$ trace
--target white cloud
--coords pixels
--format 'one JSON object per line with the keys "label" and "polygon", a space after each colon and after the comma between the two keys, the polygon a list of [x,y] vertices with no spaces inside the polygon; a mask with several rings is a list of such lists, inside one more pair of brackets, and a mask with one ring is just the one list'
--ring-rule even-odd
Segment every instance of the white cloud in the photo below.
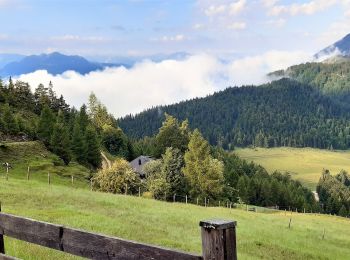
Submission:
{"label": "white cloud", "polygon": [[246,6],[246,0],[237,0],[237,1],[225,4],[216,4],[218,5],[212,4],[204,9],[204,13],[208,16],[210,17],[218,15],[222,15],[227,13],[229,15],[236,15],[242,12]]}
{"label": "white cloud", "polygon": [[271,25],[277,28],[281,28],[282,27],[286,24],[286,20],[282,18],[278,19],[276,19],[268,20],[266,23],[266,24]]}
{"label": "white cloud", "polygon": [[204,24],[198,23],[193,25],[193,29],[197,30],[204,29],[206,26]]}
{"label": "white cloud", "polygon": [[212,5],[210,6],[204,11],[207,16],[213,16],[224,13],[227,9],[227,6],[225,5]]}
{"label": "white cloud", "polygon": [[77,35],[73,35],[67,34],[65,35],[59,36],[55,36],[51,37],[51,40],[56,41],[68,41],[68,42],[72,41],[79,42],[77,41],[86,42],[103,42],[107,40],[103,37],[93,36],[84,36],[84,37]]}
{"label": "white cloud", "polygon": [[237,30],[242,30],[246,28],[247,26],[245,22],[235,22],[227,26],[228,29]]}
{"label": "white cloud", "polygon": [[238,0],[237,2],[231,3],[229,6],[229,10],[231,11],[229,11],[231,15],[235,15],[241,12],[245,8],[246,4],[246,0]]}
{"label": "white cloud", "polygon": [[9,39],[9,36],[6,34],[0,34],[0,40],[5,40]]}
{"label": "white cloud", "polygon": [[261,1],[265,7],[271,7],[275,5],[279,0],[261,0]]}
{"label": "white cloud", "polygon": [[282,5],[278,4],[278,1],[268,0],[263,0],[263,4],[269,9],[268,12],[270,15],[277,16],[285,14],[293,16],[298,15],[312,15],[318,12],[326,10],[331,7],[339,3],[341,1],[337,0],[315,0],[304,3],[295,3],[288,5]]}
{"label": "white cloud", "polygon": [[176,34],[178,35],[170,36],[163,36],[159,38],[152,38],[151,41],[160,42],[180,42],[186,40],[186,39],[185,35],[181,34]]}
{"label": "white cloud", "polygon": [[51,80],[58,94],[63,94],[69,103],[78,107],[83,103],[87,101],[89,93],[93,91],[116,117],[132,113],[136,113],[155,105],[168,104],[191,98],[205,96],[216,91],[221,90],[230,85],[255,84],[266,82],[266,73],[308,60],[309,56],[302,52],[271,51],[261,55],[249,57],[229,62],[223,62],[213,56],[202,54],[191,56],[181,61],[171,60],[166,60],[158,63],[149,61],[142,62],[129,69],[123,67],[115,68],[109,68],[103,71],[93,72],[83,75],[70,71],[60,75],[53,76],[44,71],[40,71],[20,76],[19,79],[30,83],[32,87],[36,87],[39,83],[47,83]]}

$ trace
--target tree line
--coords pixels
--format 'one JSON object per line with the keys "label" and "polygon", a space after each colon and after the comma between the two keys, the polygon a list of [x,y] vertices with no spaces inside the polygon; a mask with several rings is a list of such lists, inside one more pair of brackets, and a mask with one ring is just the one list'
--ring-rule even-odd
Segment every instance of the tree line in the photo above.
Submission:
{"label": "tree line", "polygon": [[87,105],[82,105],[79,110],[67,104],[63,96],[57,97],[52,85],[51,81],[46,88],[42,83],[32,92],[31,88],[28,83],[20,81],[14,83],[10,77],[8,84],[0,81],[0,135],[1,141],[9,141],[38,140],[42,141],[48,149],[57,155],[60,159],[54,162],[57,164],[69,164],[72,159],[81,164],[96,170],[101,164],[101,157],[100,150],[104,149],[114,155],[129,158],[132,156],[132,152],[131,145],[128,138],[117,125],[116,120],[112,115],[108,113],[107,109],[97,98],[93,93],[90,96]]}
{"label": "tree line", "polygon": [[292,180],[289,175],[276,172],[270,176],[263,167],[241,159],[236,155],[221,148],[211,146],[198,129],[191,130],[187,120],[181,121],[165,113],[165,119],[158,131],[154,136],[135,141],[133,145],[135,154],[151,155],[154,160],[146,164],[143,169],[146,175],[146,181],[141,183],[136,174],[132,175],[132,169],[127,167],[125,161],[117,160],[111,169],[99,171],[94,179],[96,188],[107,192],[125,192],[125,188],[132,192],[138,192],[137,187],[143,186],[142,188],[152,198],[172,200],[174,195],[183,196],[187,195],[191,201],[209,199],[213,202],[236,202],[264,206],[277,206],[304,209],[311,211],[316,211],[318,206],[311,191],[305,188],[297,181]]}
{"label": "tree line", "polygon": [[130,138],[138,139],[154,135],[158,130],[164,117],[164,112],[172,115],[181,120],[188,119],[189,124],[192,129],[198,128],[210,144],[230,150],[237,146],[242,147],[252,146],[265,147],[278,147],[282,146],[297,147],[311,147],[325,149],[346,149],[350,147],[350,131],[349,110],[331,97],[323,95],[312,87],[289,79],[283,79],[259,87],[248,86],[229,88],[225,90],[204,98],[198,98],[173,105],[154,107],[134,116],[130,115],[118,120],[118,124]]}
{"label": "tree line", "polygon": [[342,170],[341,172],[334,176],[331,175],[330,171],[325,169],[322,173],[322,175],[318,183],[317,188],[318,193],[322,211],[326,213],[339,215],[345,217],[350,217],[350,175],[346,171]]}

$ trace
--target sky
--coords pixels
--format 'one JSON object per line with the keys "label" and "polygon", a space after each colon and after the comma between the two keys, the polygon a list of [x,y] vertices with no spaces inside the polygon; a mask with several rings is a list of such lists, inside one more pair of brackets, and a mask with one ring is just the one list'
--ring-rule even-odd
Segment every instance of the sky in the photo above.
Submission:
{"label": "sky", "polygon": [[[137,113],[148,107],[160,104],[168,104],[199,96],[204,96],[229,86],[248,84],[260,84],[266,82],[265,73],[310,60],[313,54],[350,33],[350,0],[301,0],[297,1],[277,0],[105,0],[0,0],[0,53],[36,54],[57,51],[67,54],[76,54],[98,61],[117,61],[121,57],[136,57],[138,61],[132,68],[108,69],[102,72],[94,72],[84,76],[71,72],[56,76],[49,75],[44,70],[21,76],[21,80],[27,80],[34,86],[41,82],[45,83],[52,80],[58,93],[62,93],[73,105],[78,106],[87,99],[89,92],[93,91],[117,117],[132,113]],[[169,55],[176,52],[187,53],[186,58],[179,60],[167,59],[156,62],[144,59],[151,55],[160,54]]]}

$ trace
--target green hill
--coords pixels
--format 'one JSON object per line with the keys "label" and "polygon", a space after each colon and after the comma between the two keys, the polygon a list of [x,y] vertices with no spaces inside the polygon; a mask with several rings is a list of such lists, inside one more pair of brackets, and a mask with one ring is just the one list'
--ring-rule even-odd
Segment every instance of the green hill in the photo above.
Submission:
{"label": "green hill", "polygon": [[[0,196],[4,212],[10,213],[68,226],[162,246],[193,252],[200,253],[201,245],[200,230],[198,224],[200,220],[212,218],[234,219],[238,221],[237,236],[239,259],[348,259],[350,252],[350,224],[349,219],[324,215],[277,212],[263,213],[247,212],[243,210],[212,207],[206,208],[194,205],[168,203],[135,197],[92,192],[86,189],[74,188],[69,185],[51,185],[35,180],[29,181],[12,178],[7,181],[0,177]],[[6,238],[5,243],[8,254],[24,259],[76,259],[58,252],[15,240]],[[287,229],[290,217],[292,217],[291,229]],[[321,238],[325,230],[325,238]]]}
{"label": "green hill", "polygon": [[283,172],[287,172],[291,173],[292,177],[299,180],[308,187],[314,190],[319,180],[323,169],[328,169],[334,174],[339,173],[342,169],[348,171],[350,170],[350,151],[332,151],[308,148],[286,148],[271,148],[267,149],[263,148],[257,148],[253,149],[249,148],[241,149],[237,149],[235,152],[243,159],[254,162],[261,165],[270,172],[277,170]]}
{"label": "green hill", "polygon": [[298,81],[304,84],[308,84],[318,90],[322,93],[331,96],[335,97],[340,100],[348,102],[350,99],[350,61],[349,57],[337,57],[325,61],[321,63],[315,62],[308,63],[297,65],[292,66],[284,70],[277,71],[269,74],[270,77],[273,78],[287,77]]}
{"label": "green hill", "polygon": [[252,145],[263,147],[277,147],[282,146],[345,149],[350,147],[350,138],[349,111],[330,97],[323,95],[310,86],[286,79],[282,79],[259,87],[250,86],[231,88],[225,90],[204,98],[199,98],[172,105],[153,108],[134,116],[128,116],[119,120],[119,125],[129,137],[140,138],[155,134],[163,121],[165,112],[174,116],[180,120],[188,119],[191,128],[199,128],[202,133],[211,144],[221,146],[227,150],[234,146],[245,147]]}
{"label": "green hill", "polygon": [[[75,185],[81,187],[88,187],[88,179],[90,176],[90,170],[83,166],[75,162],[72,162],[66,167],[58,157],[58,156],[48,151],[42,143],[37,141],[31,141],[29,142],[15,142],[3,143],[0,148],[0,163],[10,163],[12,167],[9,171],[8,178],[10,179],[17,179],[22,180],[27,179],[28,167],[30,172],[29,180],[34,180],[46,183],[48,182],[48,172],[52,183],[66,185],[71,184],[71,176],[74,176]],[[0,171],[0,176],[4,180],[6,177],[6,169],[3,165]]]}

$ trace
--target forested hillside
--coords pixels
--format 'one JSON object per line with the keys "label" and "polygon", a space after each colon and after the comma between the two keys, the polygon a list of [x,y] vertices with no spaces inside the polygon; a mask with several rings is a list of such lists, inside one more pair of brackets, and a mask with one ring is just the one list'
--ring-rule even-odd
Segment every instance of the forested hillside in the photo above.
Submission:
{"label": "forested hillside", "polygon": [[28,83],[18,81],[14,83],[11,78],[7,84],[0,81],[0,142],[5,142],[39,140],[52,152],[56,154],[60,159],[54,163],[60,165],[67,165],[73,160],[89,168],[94,169],[98,168],[101,164],[101,157],[100,150],[105,149],[112,154],[129,158],[131,149],[128,145],[128,139],[121,130],[116,125],[116,120],[108,112],[106,107],[98,100],[94,94],[90,95],[88,106],[84,105],[78,110],[68,105],[65,101],[63,96],[57,97],[57,96],[50,81],[48,88],[41,83],[33,93]]}
{"label": "forested hillside", "polygon": [[339,100],[344,101],[348,103],[350,99],[350,57],[342,57],[338,56],[340,57],[335,57],[320,63],[315,62],[302,64],[289,67],[288,69],[274,72],[268,75],[273,78],[280,77],[287,77],[298,81],[302,83],[307,84],[314,87],[324,94],[335,97]]}
{"label": "forested hillside", "polygon": [[338,102],[307,85],[288,79],[282,79],[259,87],[249,86],[229,88],[225,90],[204,98],[199,98],[173,105],[156,107],[145,111],[135,116],[128,116],[119,120],[118,123],[128,136],[135,138],[142,138],[146,136],[151,136],[156,133],[164,118],[164,113],[170,114],[181,120],[188,119],[190,127],[200,129],[204,136],[211,144],[220,146],[226,149],[231,149],[235,146],[247,146],[251,145],[263,147],[288,146],[295,147],[312,147],[328,149],[345,149],[350,147],[350,132],[349,113],[345,107]]}

